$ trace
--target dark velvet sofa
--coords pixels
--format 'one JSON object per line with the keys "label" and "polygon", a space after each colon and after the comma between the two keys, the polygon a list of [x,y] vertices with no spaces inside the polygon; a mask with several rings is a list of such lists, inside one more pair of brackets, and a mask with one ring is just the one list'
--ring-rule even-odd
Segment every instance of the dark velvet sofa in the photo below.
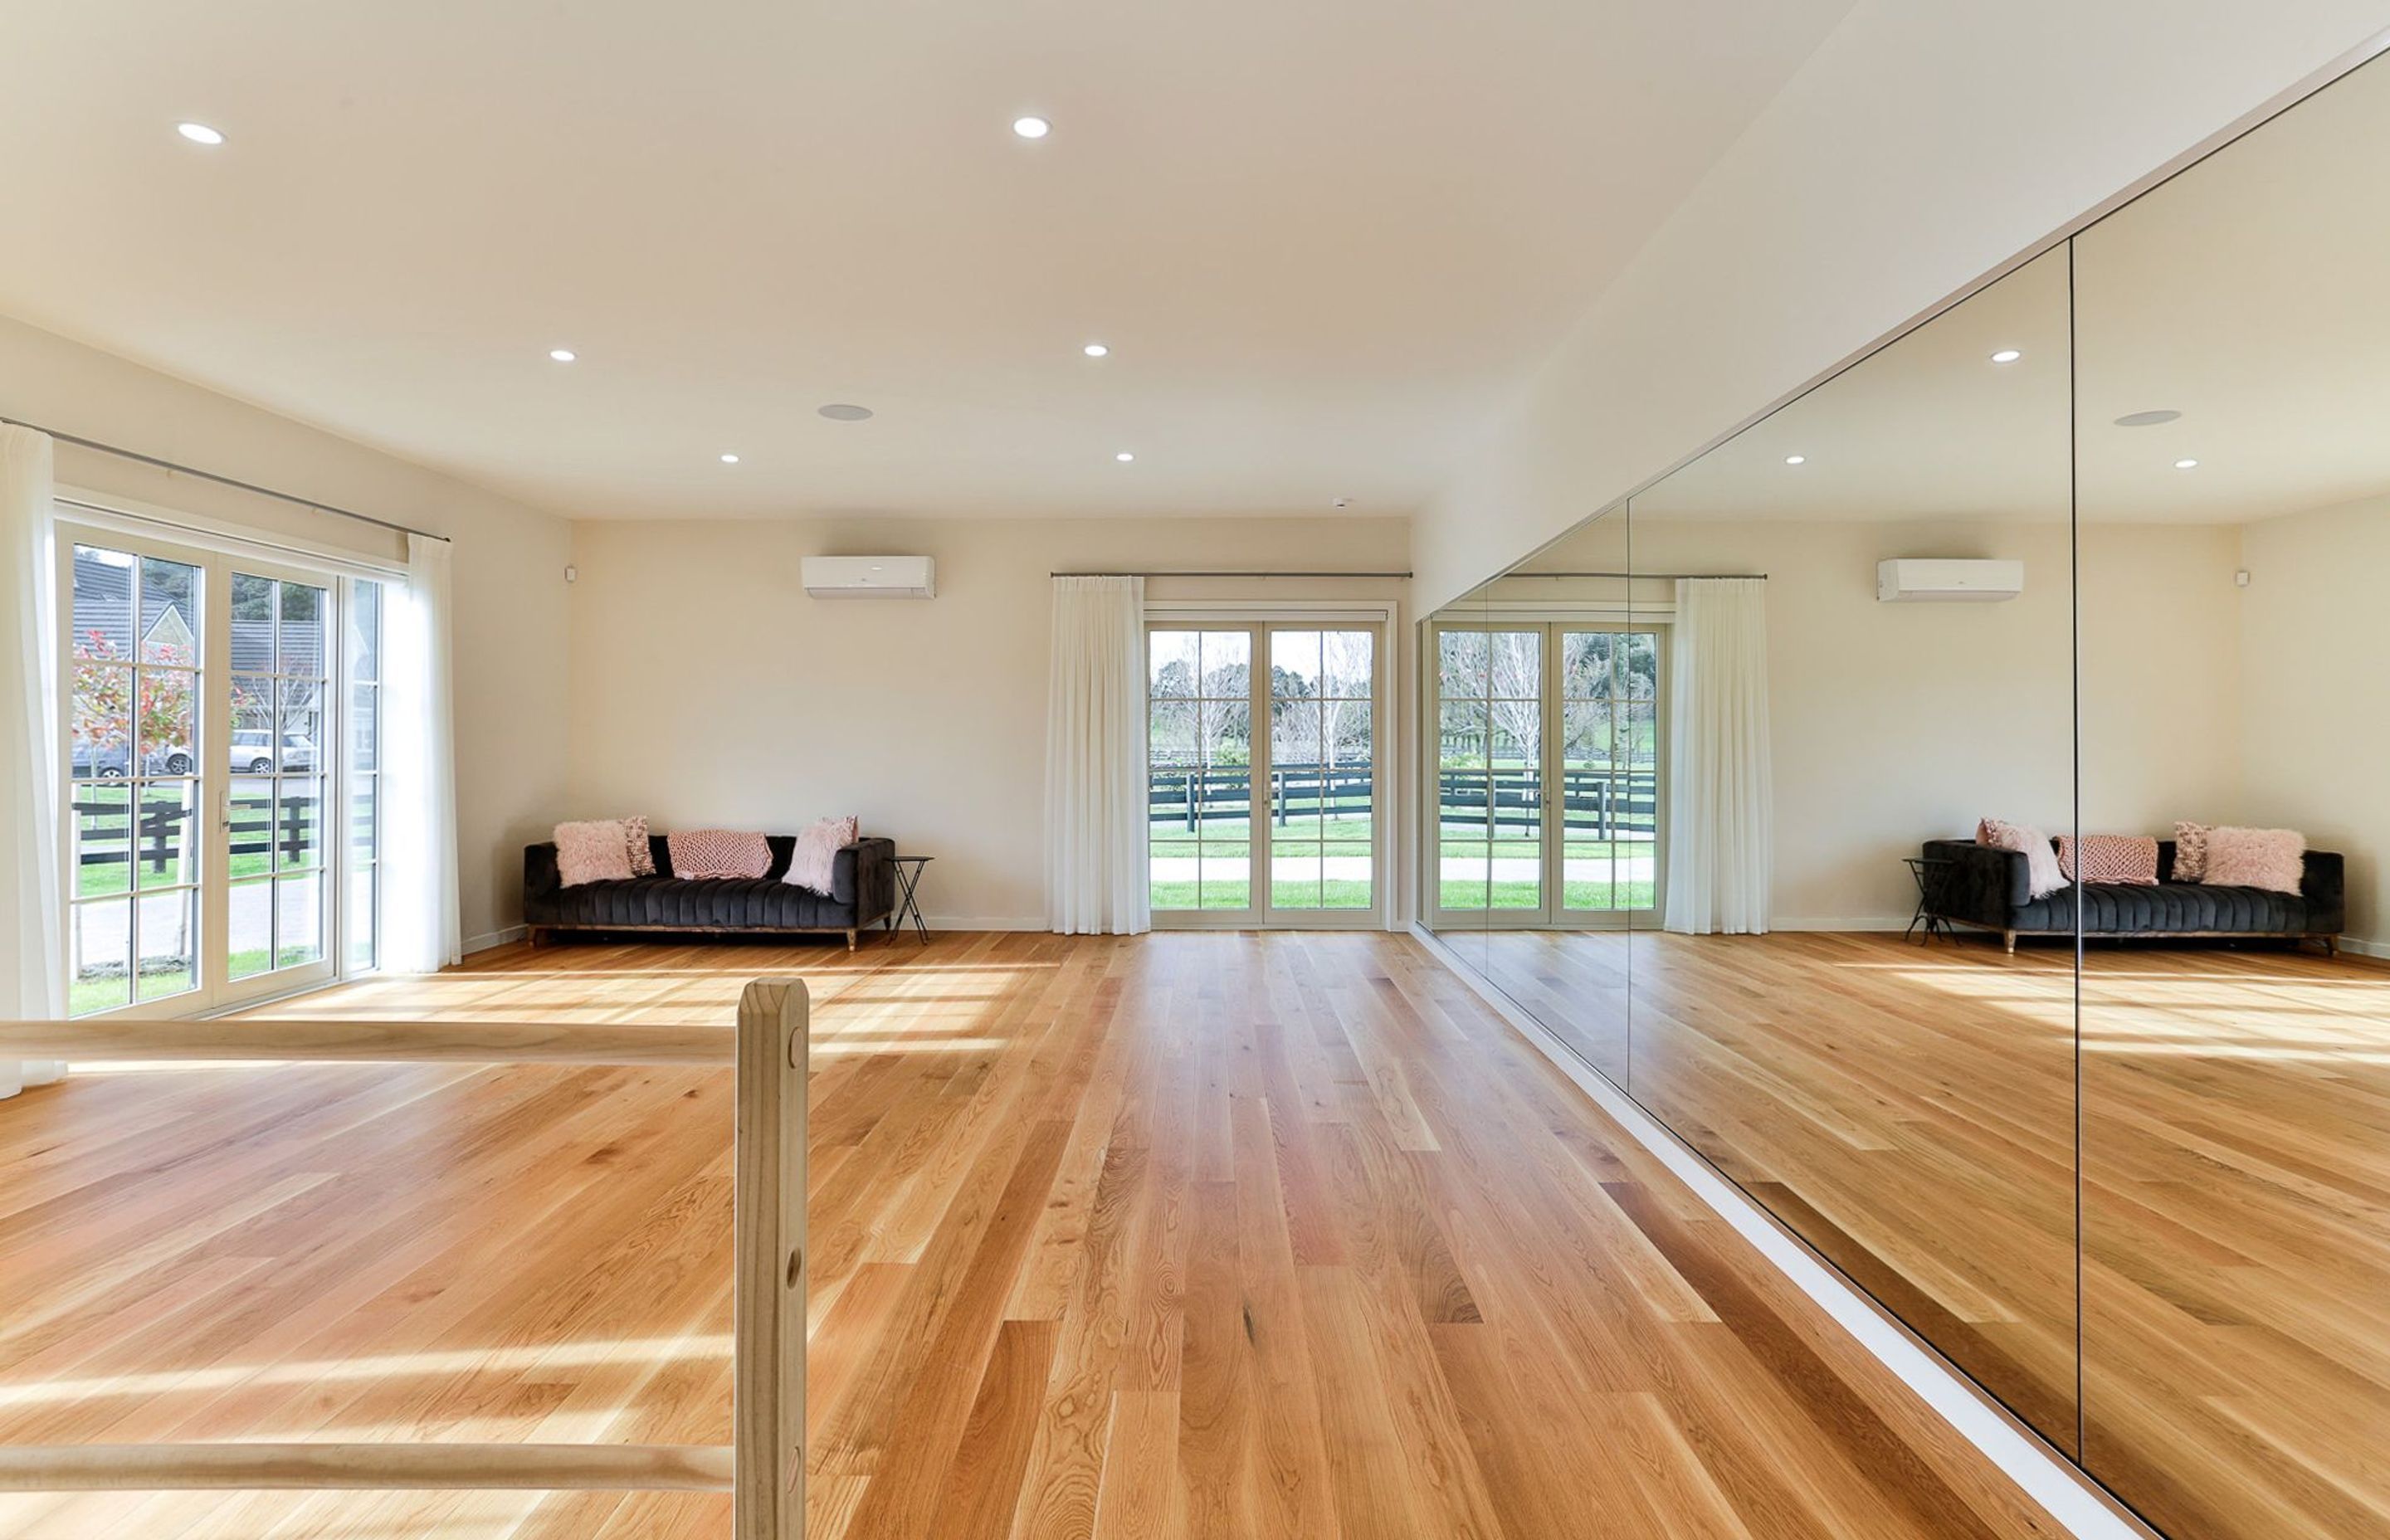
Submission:
{"label": "dark velvet sofa", "polygon": [[[2310,850],[2306,853],[2301,893],[2296,895],[2247,887],[2222,887],[2172,880],[2175,841],[2160,841],[2157,885],[2084,883],[2080,894],[2084,934],[2094,938],[2176,938],[2317,940],[2333,953],[2345,923],[2345,873],[2342,854]],[[2000,932],[2011,952],[2020,936],[2074,934],[2078,892],[2071,885],[2038,899],[2030,898],[2026,855],[1960,840],[1926,841],[1925,909],[1943,919]]]}
{"label": "dark velvet sofa", "polygon": [[838,852],[831,893],[827,896],[784,881],[795,848],[795,836],[768,836],[773,864],[765,879],[683,879],[673,877],[666,838],[649,837],[658,876],[562,886],[554,843],[527,845],[524,855],[524,915],[530,940],[538,946],[559,931],[786,932],[843,932],[852,950],[863,927],[892,920],[895,905],[894,843],[886,838],[864,838]]}

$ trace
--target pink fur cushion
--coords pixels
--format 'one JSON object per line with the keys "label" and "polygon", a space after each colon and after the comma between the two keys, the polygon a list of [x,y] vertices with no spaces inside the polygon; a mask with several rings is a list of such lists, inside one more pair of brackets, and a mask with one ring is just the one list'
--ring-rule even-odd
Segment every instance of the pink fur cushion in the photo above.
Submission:
{"label": "pink fur cushion", "polygon": [[619,819],[562,823],[554,828],[560,884],[567,888],[604,880],[626,880],[633,875],[624,827]]}
{"label": "pink fur cushion", "polygon": [[2176,882],[2196,883],[2204,880],[2207,858],[2207,841],[2213,826],[2179,820],[2174,826],[2176,836],[2176,850],[2171,877]]}
{"label": "pink fur cushion", "polygon": [[2206,866],[2202,880],[2205,885],[2248,887],[2293,894],[2301,892],[2306,846],[2305,837],[2299,831],[2221,827],[2208,832]]}
{"label": "pink fur cushion", "polygon": [[2159,841],[2152,838],[2114,835],[2092,835],[2080,838],[2066,834],[2059,838],[2059,863],[2062,873],[2071,880],[2090,883],[2131,885],[2156,885]]}
{"label": "pink fur cushion", "polygon": [[786,881],[829,896],[832,895],[836,854],[858,838],[859,818],[849,815],[819,818],[799,835]]}
{"label": "pink fur cushion", "polygon": [[675,878],[685,879],[761,879],[767,875],[771,862],[769,845],[765,834],[715,829],[671,833],[667,838],[667,848]]}
{"label": "pink fur cushion", "polygon": [[2027,857],[2029,896],[2037,899],[2054,893],[2068,885],[2050,840],[2038,829],[1991,818],[1980,820],[1975,841],[1981,845],[2021,853]]}

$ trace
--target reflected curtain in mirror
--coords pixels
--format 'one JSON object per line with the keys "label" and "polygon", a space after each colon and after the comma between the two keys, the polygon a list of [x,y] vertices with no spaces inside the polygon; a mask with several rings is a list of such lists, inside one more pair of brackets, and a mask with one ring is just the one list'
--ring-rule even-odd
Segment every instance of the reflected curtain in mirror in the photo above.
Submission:
{"label": "reflected curtain in mirror", "polygon": [[1665,930],[1685,934],[1758,934],[1768,930],[1773,836],[1765,583],[1754,578],[1695,578],[1677,581],[1673,680]]}

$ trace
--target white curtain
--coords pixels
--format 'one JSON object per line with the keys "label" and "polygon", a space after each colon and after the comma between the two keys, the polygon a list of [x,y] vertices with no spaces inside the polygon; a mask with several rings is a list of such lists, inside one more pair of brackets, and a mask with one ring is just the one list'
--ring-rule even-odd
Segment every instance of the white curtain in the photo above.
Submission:
{"label": "white curtain", "polygon": [[394,972],[430,973],[461,960],[453,739],[450,545],[437,538],[410,534],[408,576],[388,595],[384,783],[390,802],[387,817],[385,967]]}
{"label": "white curtain", "polygon": [[[58,668],[51,442],[45,433],[0,423],[0,1018],[57,1020],[67,1014],[59,848],[63,813],[59,770],[64,754],[58,676]],[[66,1067],[59,1061],[0,1059],[0,1098],[64,1077]]]}
{"label": "white curtain", "polygon": [[1048,696],[1046,796],[1047,917],[1052,931],[1068,934],[1141,933],[1151,928],[1147,863],[1146,704],[1144,586],[1141,577],[1056,577]]}
{"label": "white curtain", "polygon": [[1765,582],[1757,579],[1679,579],[1673,642],[1665,930],[1685,933],[1764,933],[1768,930],[1772,850],[1772,812]]}

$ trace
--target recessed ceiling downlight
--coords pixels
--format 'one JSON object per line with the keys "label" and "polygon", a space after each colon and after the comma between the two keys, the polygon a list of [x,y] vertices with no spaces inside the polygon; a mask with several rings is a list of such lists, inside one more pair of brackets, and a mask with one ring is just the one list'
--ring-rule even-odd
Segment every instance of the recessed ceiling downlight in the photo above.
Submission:
{"label": "recessed ceiling downlight", "polygon": [[1785,456],[1784,463],[1789,466],[1798,466],[1805,463],[1806,458],[1805,455],[1794,454]]}
{"label": "recessed ceiling downlight", "polygon": [[2022,356],[2022,351],[2014,348],[2005,348],[1995,352],[1989,355],[1990,361],[1997,365],[2005,365],[2018,361]]}
{"label": "recessed ceiling downlight", "polygon": [[1115,454],[1115,461],[1122,463],[1129,463],[1134,461],[1135,457],[1133,452],[1122,451]]}
{"label": "recessed ceiling downlight", "polygon": [[739,463],[740,457],[738,454],[726,452],[719,456],[720,462],[726,465],[734,465]]}
{"label": "recessed ceiling downlight", "polygon": [[1089,358],[1101,358],[1109,355],[1110,350],[1109,345],[1099,342],[1089,342],[1083,347],[1083,353]]}
{"label": "recessed ceiling downlight", "polygon": [[2186,470],[2197,468],[2201,462],[2195,458],[2186,457],[2178,459],[2174,463],[2174,468],[2179,470]]}
{"label": "recessed ceiling downlight", "polygon": [[2177,409],[2153,409],[2130,413],[2114,419],[2114,426],[2128,428],[2139,428],[2166,424],[2179,419],[2183,414]]}
{"label": "recessed ceiling downlight", "polygon": [[869,419],[874,414],[870,408],[852,404],[828,404],[818,408],[818,415],[829,419],[840,421],[860,421]]}
{"label": "recessed ceiling downlight", "polygon": [[560,364],[569,364],[576,361],[577,353],[572,350],[559,347],[549,350],[547,356],[554,362]]}
{"label": "recessed ceiling downlight", "polygon": [[1046,118],[1031,115],[1026,115],[1015,119],[1011,125],[1012,131],[1017,136],[1030,140],[1037,140],[1047,136],[1051,130],[1051,123]]}
{"label": "recessed ceiling downlight", "polygon": [[185,122],[177,124],[177,133],[187,141],[203,146],[212,147],[222,146],[225,137],[222,132],[209,125],[194,122]]}

